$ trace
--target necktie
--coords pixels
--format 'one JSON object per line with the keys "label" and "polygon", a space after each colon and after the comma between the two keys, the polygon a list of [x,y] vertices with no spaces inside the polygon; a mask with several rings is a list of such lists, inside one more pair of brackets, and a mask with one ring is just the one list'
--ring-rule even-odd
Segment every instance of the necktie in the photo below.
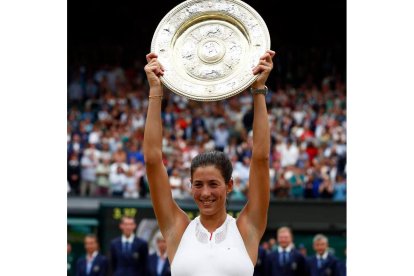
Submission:
{"label": "necktie", "polygon": [[90,274],[92,266],[92,260],[87,260],[86,270],[86,274]]}
{"label": "necktie", "polygon": [[322,259],[320,256],[318,259],[317,257],[317,262],[318,268],[321,268],[322,266]]}
{"label": "necktie", "polygon": [[287,253],[284,249],[280,254],[279,258],[280,262],[280,263],[283,267],[287,262]]}
{"label": "necktie", "polygon": [[126,242],[122,245],[124,245],[123,248],[123,250],[124,254],[128,254],[130,250],[130,243],[128,242]]}
{"label": "necktie", "polygon": [[285,251],[283,252],[284,256],[284,264],[288,263],[289,260],[289,256],[287,251]]}

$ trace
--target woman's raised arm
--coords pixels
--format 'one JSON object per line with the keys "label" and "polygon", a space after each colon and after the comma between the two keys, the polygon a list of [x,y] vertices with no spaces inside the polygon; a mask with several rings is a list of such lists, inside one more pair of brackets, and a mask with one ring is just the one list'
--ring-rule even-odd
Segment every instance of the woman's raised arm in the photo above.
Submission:
{"label": "woman's raised arm", "polygon": [[176,234],[181,232],[181,228],[185,229],[189,221],[187,215],[181,210],[173,199],[166,169],[163,164],[162,157],[162,129],[161,108],[163,92],[162,85],[159,77],[163,75],[164,71],[162,66],[157,59],[157,54],[151,53],[146,56],[148,64],[144,67],[150,87],[149,102],[145,127],[143,149],[144,147],[144,157],[146,165],[146,171],[149,183],[150,193],[154,210],[161,232],[169,244],[175,243]]}
{"label": "woman's raised arm", "polygon": [[[239,229],[244,240],[245,244],[250,256],[253,257],[257,255],[257,247],[266,228],[267,218],[267,214],[269,203],[270,192],[269,183],[269,163],[270,141],[270,135],[268,121],[268,117],[265,99],[265,95],[261,93],[253,93],[254,110],[253,133],[253,148],[249,176],[248,202],[242,211],[237,221]],[[254,74],[260,75],[252,86],[252,90],[264,90],[266,81],[273,67],[272,59],[275,54],[275,52],[269,50],[261,57],[258,65],[253,70]]]}

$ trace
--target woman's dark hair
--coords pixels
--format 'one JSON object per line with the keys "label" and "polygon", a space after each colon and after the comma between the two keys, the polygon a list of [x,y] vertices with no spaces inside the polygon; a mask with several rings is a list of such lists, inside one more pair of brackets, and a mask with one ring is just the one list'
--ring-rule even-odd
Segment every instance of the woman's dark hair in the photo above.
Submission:
{"label": "woman's dark hair", "polygon": [[192,160],[191,165],[191,178],[193,177],[193,173],[198,167],[213,166],[219,170],[224,179],[226,184],[230,181],[232,174],[233,169],[231,163],[229,159],[223,152],[217,151],[208,151],[198,155]]}

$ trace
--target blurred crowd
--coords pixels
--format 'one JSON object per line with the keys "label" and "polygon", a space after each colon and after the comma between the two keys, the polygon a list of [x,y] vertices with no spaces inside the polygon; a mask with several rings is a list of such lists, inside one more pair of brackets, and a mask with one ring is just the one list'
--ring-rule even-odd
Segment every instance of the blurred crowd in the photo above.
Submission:
{"label": "blurred crowd", "polygon": [[[121,275],[125,276],[134,275],[159,276],[168,276],[172,274],[167,254],[167,244],[160,231],[155,232],[151,239],[147,241],[137,236],[135,231],[137,226],[134,219],[130,217],[123,217],[120,222],[121,235],[111,240],[109,253],[100,252],[98,237],[93,234],[86,235],[84,239],[85,254],[76,257],[72,251],[71,244],[68,242],[67,259],[67,275],[75,275],[79,276],[88,275],[104,276],[109,275]],[[254,270],[254,276],[319,276],[323,275],[346,276],[346,261],[336,257],[334,248],[330,248],[328,237],[320,233],[314,236],[312,242],[312,252],[307,253],[307,249],[303,244],[295,245],[292,230],[288,227],[280,227],[272,238],[262,242],[258,249],[258,255]]]}
{"label": "blurred crowd", "polygon": [[[142,64],[138,63],[128,68],[106,65],[91,69],[81,65],[69,71],[67,121],[68,195],[138,198],[144,198],[149,196],[142,145],[148,99],[148,88]],[[345,83],[339,74],[326,74],[318,84],[310,78],[299,84],[273,85],[269,83],[270,92],[266,98],[271,136],[271,147],[269,167],[272,198],[292,198],[296,199],[323,198],[341,201],[346,200],[346,90]],[[225,151],[233,164],[234,191],[230,194],[230,200],[245,200],[249,189],[249,169],[252,146],[252,125],[253,121],[252,98],[247,91],[226,100],[217,102],[195,102],[165,90],[162,107],[163,133],[163,159],[169,175],[173,197],[179,199],[190,198],[190,166],[192,158],[203,151],[214,150]]]}

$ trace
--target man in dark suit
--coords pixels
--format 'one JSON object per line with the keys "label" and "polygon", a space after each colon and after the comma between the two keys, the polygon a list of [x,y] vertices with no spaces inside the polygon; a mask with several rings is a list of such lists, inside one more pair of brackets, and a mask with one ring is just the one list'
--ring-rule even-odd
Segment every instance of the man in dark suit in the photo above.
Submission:
{"label": "man in dark suit", "polygon": [[121,218],[120,228],[122,232],[122,236],[111,241],[110,249],[111,255],[111,267],[114,276],[142,276],[146,275],[148,254],[148,245],[146,241],[137,237],[133,234],[136,228],[136,224],[133,218],[125,216]]}
{"label": "man in dark suit", "polygon": [[313,247],[316,253],[315,255],[308,258],[307,261],[307,265],[308,275],[313,276],[339,276],[338,263],[337,259],[332,255],[328,251],[328,241],[327,237],[321,234],[317,234],[313,240]]}
{"label": "man in dark suit", "polygon": [[306,262],[304,257],[298,250],[294,248],[293,240],[293,236],[290,228],[286,227],[280,227],[277,232],[277,239],[278,245],[276,250],[268,255],[267,275],[278,276],[299,276],[305,275],[306,271]]}
{"label": "man in dark suit", "polygon": [[148,270],[147,275],[150,276],[171,276],[171,273],[169,261],[167,257],[167,244],[160,231],[158,231],[155,236],[156,246],[156,253],[150,255],[148,261]]}
{"label": "man in dark suit", "polygon": [[107,274],[108,262],[106,257],[98,253],[99,246],[96,235],[90,234],[85,237],[84,242],[86,252],[86,256],[82,257],[77,261],[76,272],[76,276],[106,276]]}

